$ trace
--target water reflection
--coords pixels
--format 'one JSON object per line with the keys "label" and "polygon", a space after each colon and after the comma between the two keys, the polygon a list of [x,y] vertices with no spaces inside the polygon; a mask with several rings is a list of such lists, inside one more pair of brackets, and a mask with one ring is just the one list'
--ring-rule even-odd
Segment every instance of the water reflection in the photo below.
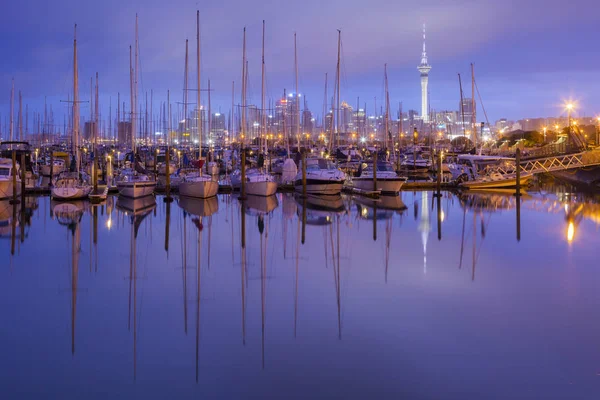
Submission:
{"label": "water reflection", "polygon": [[[395,377],[398,369],[423,389],[426,397],[444,397],[434,388],[428,389],[420,375],[437,375],[445,387],[460,388],[440,371],[453,368],[446,355],[462,353],[465,365],[476,370],[476,381],[489,381],[493,373],[481,364],[534,365],[546,353],[535,345],[535,340],[567,346],[561,324],[600,334],[600,323],[593,321],[591,303],[600,303],[600,296],[592,286],[600,277],[593,265],[600,211],[600,198],[546,187],[532,189],[517,200],[511,192],[445,194],[435,198],[432,192],[403,192],[401,196],[377,199],[340,196],[327,199],[280,194],[266,198],[249,196],[245,202],[230,194],[208,199],[177,198],[173,204],[154,197],[134,199],[110,197],[103,206],[93,207],[84,202],[55,203],[43,197],[28,204],[26,218],[20,206],[0,203],[0,233],[3,238],[28,238],[14,254],[13,271],[6,267],[0,280],[7,328],[0,336],[0,349],[16,373],[42,376],[57,364],[56,394],[73,384],[70,377],[76,369],[92,376],[97,369],[103,382],[135,380],[138,393],[154,395],[152,382],[167,379],[178,388],[179,397],[210,392],[218,397],[239,398],[249,393],[282,397],[293,389],[306,396],[294,377],[327,377],[335,386],[350,376],[349,367],[369,382],[379,375],[386,377],[378,389],[357,379],[354,395],[388,397],[403,390]],[[587,355],[568,347],[561,352],[580,376],[590,373],[600,356],[591,339],[583,338],[578,345],[587,348]],[[132,389],[110,382],[99,388],[89,377],[81,380],[90,387],[132,397]],[[532,379],[563,378],[562,372],[543,367],[527,375]],[[519,203],[523,228],[522,244],[515,241],[515,219]],[[521,382],[522,368],[504,371],[503,382]],[[61,313],[67,302],[55,289],[67,286],[70,296],[69,317]],[[230,381],[234,375],[239,385],[215,386],[214,381]],[[290,379],[286,389],[268,383],[280,379]],[[56,327],[52,320],[69,322],[68,332]],[[527,321],[514,311],[520,306],[529,311]],[[10,254],[9,241],[0,241],[2,254]],[[29,299],[20,305],[6,300],[17,296]],[[69,285],[60,268],[69,264]],[[90,260],[90,270],[80,267],[82,257]],[[470,345],[446,338],[465,336]],[[426,351],[445,355],[424,360]],[[319,386],[314,393],[325,394],[330,385]],[[591,388],[598,383],[586,380],[579,387]],[[574,302],[579,308],[578,316],[568,312]],[[8,386],[8,394],[17,393],[22,386]],[[429,237],[437,222],[438,241]],[[496,347],[506,349],[511,358],[495,351]],[[18,332],[33,332],[25,341]],[[55,344],[42,340],[52,333]],[[405,359],[408,367],[389,360]],[[21,220],[26,228],[25,235],[19,234]],[[48,361],[35,355],[49,353]],[[525,350],[514,343],[529,343]],[[36,348],[33,353],[23,351],[29,346]],[[30,321],[21,315],[31,315],[36,323]],[[42,268],[35,260],[46,259]],[[562,302],[570,307],[550,306]]]}

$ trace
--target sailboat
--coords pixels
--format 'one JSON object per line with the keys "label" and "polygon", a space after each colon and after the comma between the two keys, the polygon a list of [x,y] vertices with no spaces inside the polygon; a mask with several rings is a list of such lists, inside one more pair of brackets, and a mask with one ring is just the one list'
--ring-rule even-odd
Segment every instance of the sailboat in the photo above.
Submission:
{"label": "sailboat", "polygon": [[[179,183],[179,191],[180,195],[185,196],[201,198],[209,198],[217,195],[219,186],[217,181],[210,175],[203,173],[202,168],[202,162],[200,162],[198,171],[190,174],[186,174]],[[196,23],[197,27],[197,105],[196,110],[198,123],[197,124],[197,129],[199,145],[199,157],[202,158],[202,124],[200,120],[201,88],[200,71],[200,39],[199,16],[199,11],[197,11],[197,19]],[[186,64],[187,62],[187,45],[186,43]],[[187,66],[186,68],[186,76],[187,74]],[[187,83],[187,75],[185,80]]]}
{"label": "sailboat", "polygon": [[75,24],[73,53],[74,61],[74,76],[73,119],[72,146],[74,147],[76,172],[63,172],[59,175],[54,184],[51,191],[51,197],[55,200],[65,200],[82,199],[87,198],[92,188],[82,177],[80,170],[79,141],[79,114],[78,91],[78,75],[77,52],[76,29],[77,25]]}
{"label": "sailboat", "polygon": [[132,151],[130,154],[131,167],[123,170],[117,181],[117,188],[120,195],[132,198],[137,198],[151,195],[154,191],[157,183],[155,177],[150,176],[143,167],[139,164],[139,157],[136,153],[136,145],[135,141],[136,131],[136,119],[134,111],[137,103],[137,78],[138,56],[138,21],[136,14],[135,31],[135,63],[132,69],[131,60],[131,46],[130,49],[130,70],[131,110],[131,145]]}
{"label": "sailboat", "polygon": [[[246,173],[246,181],[245,185],[247,194],[257,196],[271,196],[275,194],[277,190],[277,183],[274,177],[266,171],[263,165],[259,165],[258,168],[249,169]],[[263,19],[262,42],[262,66],[261,103],[261,111],[260,136],[264,146],[261,150],[265,156],[268,152],[265,128],[266,128],[265,95],[265,63],[264,59],[265,49],[264,45],[265,41],[265,22]],[[236,173],[231,176],[232,185],[235,186],[241,185],[241,174]],[[245,30],[244,32],[244,44],[245,42]],[[245,46],[244,48],[244,60],[245,58]],[[243,95],[246,96],[245,89]]]}

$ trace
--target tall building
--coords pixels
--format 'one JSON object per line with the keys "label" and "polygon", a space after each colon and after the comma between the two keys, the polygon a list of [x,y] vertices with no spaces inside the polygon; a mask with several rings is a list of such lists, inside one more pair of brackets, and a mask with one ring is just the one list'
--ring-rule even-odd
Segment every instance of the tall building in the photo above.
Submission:
{"label": "tall building", "polygon": [[421,108],[421,114],[424,122],[428,122],[429,118],[428,111],[428,74],[432,67],[428,64],[428,60],[426,50],[426,41],[425,43],[426,36],[425,25],[423,25],[423,48],[421,62],[417,69],[420,73],[421,81],[421,92],[422,97]]}

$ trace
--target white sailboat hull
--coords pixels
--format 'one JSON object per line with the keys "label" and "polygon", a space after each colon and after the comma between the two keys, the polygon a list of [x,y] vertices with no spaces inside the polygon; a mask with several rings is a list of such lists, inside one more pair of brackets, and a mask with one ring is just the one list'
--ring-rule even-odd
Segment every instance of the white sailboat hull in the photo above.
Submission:
{"label": "white sailboat hull", "polygon": [[131,198],[137,198],[152,195],[156,187],[156,181],[128,181],[126,182],[117,182],[117,188],[120,195]]}
{"label": "white sailboat hull", "polygon": [[[331,180],[327,180],[307,179],[306,192],[307,194],[326,195],[337,195],[341,193],[343,186],[343,181]],[[303,188],[302,179],[295,181],[295,191],[301,193],[303,192]]]}
{"label": "white sailboat hull", "polygon": [[52,199],[57,200],[65,200],[82,199],[87,198],[91,190],[91,187],[53,187],[51,193]]}
{"label": "white sailboat hull", "polygon": [[217,195],[219,186],[217,181],[209,181],[181,181],[178,186],[179,193],[181,196],[185,196],[197,198],[208,198],[213,197]]}
{"label": "white sailboat hull", "polygon": [[261,181],[257,182],[246,182],[246,192],[248,195],[263,196],[270,196],[275,194],[277,190],[277,183],[273,181]]}
{"label": "white sailboat hull", "polygon": [[376,189],[374,189],[374,185],[373,178],[364,178],[356,177],[352,179],[352,181],[354,187],[364,191],[368,191],[379,190],[383,194],[396,194],[400,192],[401,188],[405,181],[405,179],[400,177],[394,178],[378,178],[377,181]]}

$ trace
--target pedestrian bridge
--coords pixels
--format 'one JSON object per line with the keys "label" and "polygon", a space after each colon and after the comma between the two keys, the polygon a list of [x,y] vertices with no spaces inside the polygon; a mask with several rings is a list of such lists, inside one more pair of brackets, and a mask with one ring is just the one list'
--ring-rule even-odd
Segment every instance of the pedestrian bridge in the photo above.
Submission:
{"label": "pedestrian bridge", "polygon": [[522,172],[535,174],[540,173],[559,171],[592,166],[596,166],[600,165],[600,150],[594,150],[592,151],[588,151],[570,154],[558,155],[548,157],[522,160],[520,164]]}

